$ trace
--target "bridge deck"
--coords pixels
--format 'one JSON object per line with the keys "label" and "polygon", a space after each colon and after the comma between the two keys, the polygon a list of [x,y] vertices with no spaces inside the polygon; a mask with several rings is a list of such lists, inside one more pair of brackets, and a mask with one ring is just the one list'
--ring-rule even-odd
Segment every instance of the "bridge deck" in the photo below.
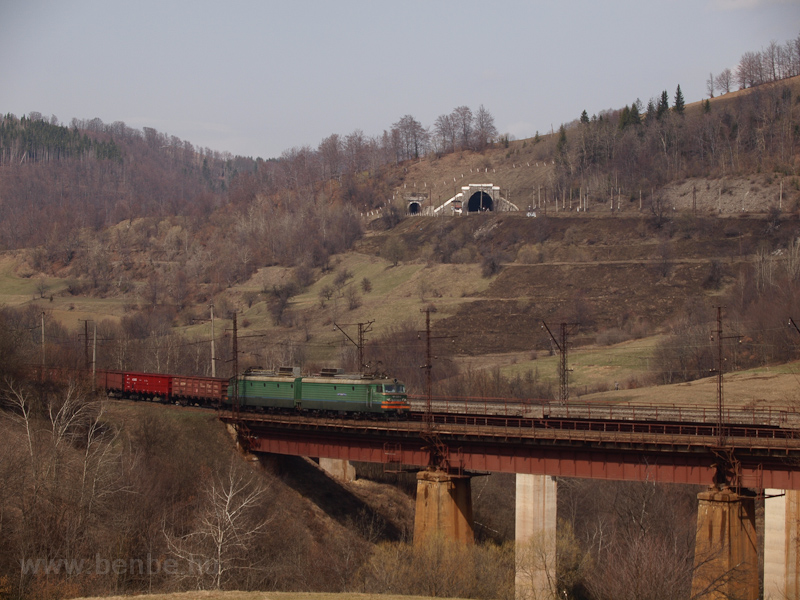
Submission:
{"label": "bridge deck", "polygon": [[[800,489],[800,430],[770,425],[724,424],[722,443],[714,425],[706,423],[544,418],[437,413],[433,415],[433,431],[440,442],[449,448],[451,466],[456,469],[497,471],[611,479],[655,480],[682,483],[711,484],[716,464],[726,460],[736,466],[734,476],[741,486],[761,488]],[[421,413],[413,413],[409,421],[372,421],[279,414],[242,414],[238,423],[252,450],[384,463],[399,463],[423,467],[428,464],[429,431]],[[238,422],[231,413],[224,413],[221,418],[229,422]]]}

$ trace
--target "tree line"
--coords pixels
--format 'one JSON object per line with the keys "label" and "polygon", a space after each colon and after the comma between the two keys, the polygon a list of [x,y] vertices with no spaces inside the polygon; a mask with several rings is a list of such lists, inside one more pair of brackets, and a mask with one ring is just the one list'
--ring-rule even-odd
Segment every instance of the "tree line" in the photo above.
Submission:
{"label": "tree line", "polygon": [[76,127],[70,128],[58,124],[54,116],[48,123],[39,113],[32,113],[30,117],[23,116],[20,120],[10,114],[0,117],[0,166],[6,164],[30,162],[49,162],[69,158],[86,159],[90,157],[101,160],[122,161],[120,148],[111,140],[107,142],[91,138]]}
{"label": "tree line", "polygon": [[800,75],[800,36],[786,42],[782,45],[773,40],[768,46],[760,51],[749,51],[744,53],[735,69],[726,68],[717,75],[711,73],[706,83],[706,89],[709,97],[713,98],[716,91],[722,94],[730,93],[734,85],[738,85],[740,90]]}
{"label": "tree line", "polygon": [[686,177],[735,177],[752,171],[773,172],[779,176],[794,174],[793,159],[800,140],[796,127],[800,114],[794,90],[788,84],[754,88],[749,94],[729,100],[704,101],[698,110],[688,111],[679,85],[671,99],[666,89],[645,104],[639,99],[619,110],[604,111],[590,118],[585,110],[574,122],[560,126],[554,149],[556,167],[554,193],[559,197],[582,193],[603,200],[622,194],[627,202],[639,202],[641,192],[651,198],[665,183]]}

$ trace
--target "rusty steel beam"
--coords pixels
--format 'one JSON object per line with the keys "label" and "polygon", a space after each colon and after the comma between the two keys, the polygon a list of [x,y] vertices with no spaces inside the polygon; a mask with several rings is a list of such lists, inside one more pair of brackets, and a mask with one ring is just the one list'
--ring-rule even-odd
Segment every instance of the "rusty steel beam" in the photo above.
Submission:
{"label": "rusty steel beam", "polygon": [[[583,430],[568,428],[554,428],[549,427],[506,427],[445,424],[438,426],[438,433],[449,449],[451,467],[463,470],[538,474],[567,477],[709,485],[712,481],[721,455],[715,448],[716,437],[709,435]],[[342,419],[318,419],[286,415],[242,415],[247,446],[253,451],[381,463],[393,462],[411,466],[424,467],[430,463],[421,423],[353,421]],[[740,486],[755,488],[800,489],[800,439],[732,438],[728,439],[736,467],[736,480]],[[223,415],[223,420],[236,423],[236,419]]]}

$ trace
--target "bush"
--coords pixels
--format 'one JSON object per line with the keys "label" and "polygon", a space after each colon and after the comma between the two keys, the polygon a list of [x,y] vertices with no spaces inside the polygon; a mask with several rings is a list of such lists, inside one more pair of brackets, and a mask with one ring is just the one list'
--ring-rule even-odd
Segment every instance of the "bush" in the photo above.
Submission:
{"label": "bush", "polygon": [[703,288],[716,290],[720,288],[723,275],[723,268],[721,264],[718,260],[711,260],[709,264],[709,272],[702,284]]}
{"label": "bush", "polygon": [[505,262],[506,257],[502,252],[492,252],[484,255],[481,265],[482,276],[487,278],[499,273],[502,267],[502,262]]}
{"label": "bush", "polygon": [[544,262],[544,252],[541,246],[537,244],[538,245],[526,245],[519,249],[517,253],[516,260],[517,263],[526,264],[538,264]]}
{"label": "bush", "polygon": [[385,242],[381,250],[381,256],[393,264],[393,266],[397,266],[399,262],[405,259],[407,251],[404,241],[399,236],[390,236]]}
{"label": "bush", "polygon": [[314,278],[315,274],[313,269],[306,264],[302,264],[294,268],[293,277],[301,289],[305,289],[314,283]]}

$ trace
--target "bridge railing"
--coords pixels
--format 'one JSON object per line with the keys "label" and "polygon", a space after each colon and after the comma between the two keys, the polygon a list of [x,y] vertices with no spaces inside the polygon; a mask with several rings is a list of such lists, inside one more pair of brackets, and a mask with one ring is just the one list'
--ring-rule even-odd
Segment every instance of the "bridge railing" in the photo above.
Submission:
{"label": "bridge railing", "polygon": [[[500,398],[494,397],[450,397],[436,396],[431,399],[431,412],[493,416],[502,416],[538,419],[574,419],[648,421],[715,424],[719,418],[718,408],[714,406],[681,405],[675,404],[638,404],[571,402],[564,403],[548,400]],[[765,406],[761,407],[740,407],[724,409],[722,419],[724,424],[741,424],[767,426],[796,429],[800,428],[800,411],[784,406]],[[420,396],[408,396],[413,411],[425,411],[427,406],[427,398]]]}

